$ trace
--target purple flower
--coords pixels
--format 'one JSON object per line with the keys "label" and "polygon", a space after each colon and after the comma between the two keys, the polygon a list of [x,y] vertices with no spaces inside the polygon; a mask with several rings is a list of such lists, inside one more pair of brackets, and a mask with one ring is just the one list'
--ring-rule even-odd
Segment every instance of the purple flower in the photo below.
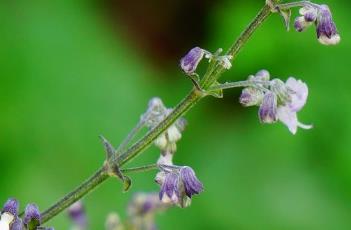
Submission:
{"label": "purple flower", "polygon": [[183,182],[185,190],[186,195],[190,198],[195,194],[198,194],[203,191],[203,186],[201,182],[197,178],[193,169],[187,166],[185,166],[180,169],[180,173],[181,181]]}
{"label": "purple flower", "polygon": [[262,102],[259,109],[259,117],[261,122],[264,123],[273,123],[277,121],[277,95],[270,91],[265,94]]}
{"label": "purple flower", "polygon": [[8,199],[4,205],[2,212],[3,213],[9,213],[14,216],[17,216],[19,207],[19,204],[17,200],[13,198],[9,198],[11,199]]}
{"label": "purple flower", "polygon": [[317,36],[320,43],[326,45],[334,45],[339,43],[340,41],[340,35],[339,35],[334,22],[332,18],[332,15],[328,6],[326,5],[321,5],[319,9],[319,15],[317,19]]}
{"label": "purple flower", "polygon": [[160,200],[165,203],[177,203],[179,199],[180,195],[178,188],[179,182],[179,178],[177,174],[173,172],[171,172],[166,174],[164,181],[161,187],[161,192],[160,190],[159,196]]}
{"label": "purple flower", "polygon": [[206,52],[202,49],[198,47],[196,47],[192,49],[181,59],[180,64],[181,67],[184,72],[189,75],[194,74],[199,63],[202,59],[205,53]]}
{"label": "purple flower", "polygon": [[21,219],[17,217],[11,225],[10,230],[22,230],[23,228],[23,224]]}
{"label": "purple flower", "polygon": [[308,95],[308,89],[307,85],[300,80],[296,80],[294,77],[290,77],[285,84],[287,88],[291,98],[290,102],[278,107],[277,112],[277,116],[280,121],[287,126],[289,130],[292,134],[296,134],[298,127],[305,129],[309,129],[313,126],[303,124],[298,121],[297,114],[304,106],[306,103]]}
{"label": "purple flower", "polygon": [[[19,205],[18,201],[15,199],[12,198],[8,199],[4,205],[3,209],[1,213],[0,220],[0,229],[3,230],[12,230],[12,225],[16,222]],[[16,223],[16,225],[15,228],[17,225]]]}
{"label": "purple flower", "polygon": [[40,226],[41,222],[41,217],[39,209],[37,205],[35,204],[29,204],[26,206],[25,213],[23,223],[26,225],[36,226]]}
{"label": "purple flower", "polygon": [[87,220],[85,212],[83,205],[81,201],[78,201],[69,207],[68,212],[69,216],[76,226],[80,229],[86,229],[87,225]]}

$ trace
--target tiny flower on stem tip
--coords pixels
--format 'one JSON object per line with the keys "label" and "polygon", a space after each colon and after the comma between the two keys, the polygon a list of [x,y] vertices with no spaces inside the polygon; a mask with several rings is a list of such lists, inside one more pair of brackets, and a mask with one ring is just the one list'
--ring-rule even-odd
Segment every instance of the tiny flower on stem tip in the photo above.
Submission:
{"label": "tiny flower on stem tip", "polygon": [[321,44],[326,45],[337,45],[340,41],[340,36],[338,32],[335,24],[333,20],[331,11],[327,5],[319,5],[315,4],[311,5],[309,4],[301,8],[299,12],[302,16],[296,18],[294,25],[296,31],[301,32],[313,24],[317,25],[316,26],[316,31],[318,40]]}

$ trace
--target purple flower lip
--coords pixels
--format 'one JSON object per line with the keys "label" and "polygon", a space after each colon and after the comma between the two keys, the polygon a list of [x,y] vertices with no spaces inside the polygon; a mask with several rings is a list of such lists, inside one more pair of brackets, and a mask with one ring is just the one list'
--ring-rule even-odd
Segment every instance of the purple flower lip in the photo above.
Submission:
{"label": "purple flower lip", "polygon": [[9,198],[11,199],[8,199],[3,208],[2,212],[7,212],[13,215],[13,216],[17,216],[19,207],[19,204],[17,200],[13,198]]}
{"label": "purple flower lip", "polygon": [[38,206],[35,204],[28,204],[26,207],[23,222],[26,226],[28,224],[32,221],[36,221],[38,224],[39,226],[41,223],[41,215]]}
{"label": "purple flower lip", "polygon": [[180,64],[180,66],[185,73],[191,75],[189,74],[193,74],[195,72],[198,65],[202,59],[204,55],[204,50],[199,47],[196,47],[192,49],[181,59]]}
{"label": "purple flower lip", "polygon": [[203,190],[203,186],[196,176],[195,173],[191,167],[185,166],[186,167],[182,167],[180,171],[180,176],[182,181],[184,185],[186,195],[190,198],[195,194],[198,194],[202,192]]}

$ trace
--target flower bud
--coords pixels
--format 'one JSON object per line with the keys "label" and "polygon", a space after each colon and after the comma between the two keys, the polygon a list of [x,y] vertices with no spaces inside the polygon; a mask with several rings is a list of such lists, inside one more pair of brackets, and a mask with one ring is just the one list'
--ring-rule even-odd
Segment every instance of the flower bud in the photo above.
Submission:
{"label": "flower bud", "polygon": [[285,104],[291,101],[291,98],[287,88],[284,82],[279,79],[273,79],[271,82],[271,89],[274,94],[277,95],[278,103],[279,104]]}
{"label": "flower bud", "polygon": [[264,94],[263,92],[254,88],[248,87],[250,88],[244,88],[240,97],[239,100],[242,105],[247,107],[249,106],[253,106],[261,104]]}
{"label": "flower bud", "polygon": [[198,47],[196,47],[192,49],[181,59],[180,64],[181,67],[184,72],[189,75],[194,74],[198,65],[202,59],[205,53],[204,50]]}
{"label": "flower bud", "polygon": [[277,121],[277,96],[272,92],[267,92],[264,97],[261,105],[259,109],[259,117],[261,122],[264,123],[273,123]]}
{"label": "flower bud", "polygon": [[84,208],[83,203],[80,201],[78,201],[70,206],[68,210],[68,213],[70,218],[73,222],[77,228],[77,229],[82,230],[86,229],[87,227],[87,219]]}
{"label": "flower bud", "polygon": [[9,198],[11,199],[8,199],[6,203],[5,203],[3,208],[2,213],[9,213],[14,216],[17,216],[19,207],[19,204],[17,200],[13,198]]}
{"label": "flower bud", "polygon": [[107,217],[105,224],[105,229],[108,230],[122,230],[124,229],[119,215],[116,213],[110,213]]}
{"label": "flower bud", "polygon": [[316,21],[318,14],[318,9],[315,7],[308,6],[301,8],[299,11],[299,13],[303,16],[304,16],[305,21],[308,22],[312,22]]}
{"label": "flower bud", "polygon": [[263,69],[263,70],[258,71],[255,76],[254,79],[254,80],[261,81],[269,81],[270,79],[270,75],[269,71]]}
{"label": "flower bud", "polygon": [[300,16],[295,19],[294,26],[295,30],[299,32],[302,32],[311,25],[312,25],[312,23],[307,21],[306,21],[304,16]]}
{"label": "flower bud", "polygon": [[23,225],[22,220],[18,217],[16,217],[16,218],[11,225],[10,230],[23,230]]}
{"label": "flower bud", "polygon": [[326,5],[321,5],[320,8],[319,16],[317,20],[317,36],[320,43],[324,45],[335,45],[339,43],[340,41],[340,36],[337,30],[334,22],[332,18],[332,15],[328,6]]}
{"label": "flower bud", "polygon": [[35,204],[28,204],[26,207],[23,222],[27,227],[28,225],[28,229],[34,229],[38,226],[40,226],[41,222],[41,216],[37,205]]}

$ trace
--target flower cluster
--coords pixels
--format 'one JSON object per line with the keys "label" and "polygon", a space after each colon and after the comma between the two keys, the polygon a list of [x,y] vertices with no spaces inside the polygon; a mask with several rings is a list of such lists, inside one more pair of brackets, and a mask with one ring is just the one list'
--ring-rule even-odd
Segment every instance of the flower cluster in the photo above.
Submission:
{"label": "flower cluster", "polygon": [[[173,157],[177,149],[175,143],[181,139],[181,132],[185,130],[186,121],[182,118],[180,118],[155,140],[155,144],[161,151],[157,164],[160,170],[157,174],[155,180],[161,187],[161,190],[159,194],[159,200],[167,204],[175,204],[181,207],[186,207],[190,205],[191,198],[194,194],[198,194],[203,190],[203,186],[195,175],[194,170],[187,166],[175,166],[173,163]],[[149,129],[152,129],[164,119],[172,110],[165,107],[160,98],[154,98],[150,100],[147,112],[141,118]]]}
{"label": "flower cluster", "polygon": [[19,203],[16,199],[10,198],[4,205],[1,213],[0,222],[0,229],[3,230],[34,230],[38,229],[51,230],[55,229],[51,228],[40,227],[41,223],[41,215],[39,211],[38,206],[34,204],[29,204],[26,206],[23,221],[18,215]]}
{"label": "flower cluster", "polygon": [[327,5],[319,5],[310,3],[306,3],[306,5],[299,11],[301,15],[295,19],[294,28],[299,32],[303,31],[311,25],[315,24],[316,28],[317,37],[320,43],[324,45],[337,45],[340,41],[340,36],[338,32],[332,17],[331,11]]}
{"label": "flower cluster", "polygon": [[303,124],[298,121],[297,114],[304,106],[307,100],[308,94],[308,88],[306,84],[300,80],[290,77],[285,83],[278,79],[270,79],[269,71],[263,70],[254,75],[252,75],[248,78],[248,82],[252,82],[252,86],[243,89],[239,102],[245,106],[259,106],[259,118],[261,122],[270,124],[279,121],[286,125],[291,133],[296,134],[298,127],[305,129],[309,129],[313,126]]}

